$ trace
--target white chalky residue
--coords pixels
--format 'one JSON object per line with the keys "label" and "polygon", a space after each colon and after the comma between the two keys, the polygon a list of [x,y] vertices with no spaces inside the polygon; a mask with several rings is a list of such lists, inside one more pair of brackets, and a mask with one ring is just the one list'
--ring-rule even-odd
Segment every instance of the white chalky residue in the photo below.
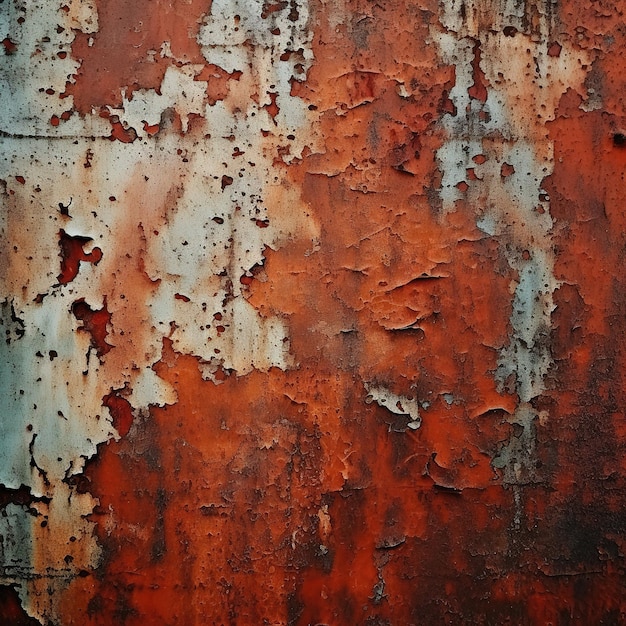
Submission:
{"label": "white chalky residue", "polygon": [[[7,0],[0,12],[0,33],[2,38],[9,37],[17,48],[11,55],[4,55],[0,68],[0,132],[13,136],[52,137],[79,137],[106,136],[110,134],[110,125],[97,115],[82,118],[75,113],[60,125],[54,127],[51,123],[51,117],[73,109],[73,97],[59,98],[78,71],[79,63],[71,57],[70,50],[76,31],[81,30],[85,33],[94,33],[98,23],[98,17],[93,3],[85,0],[72,0],[72,2]],[[70,8],[67,13],[60,8],[64,4]],[[61,52],[67,53],[64,59],[60,57]],[[51,95],[45,92],[52,89]]]}
{"label": "white chalky residue", "polygon": [[553,275],[553,259],[543,250],[535,249],[531,260],[518,262],[519,281],[515,291],[510,321],[515,333],[515,339],[502,351],[497,376],[500,381],[505,381],[513,373],[517,381],[516,390],[521,402],[526,404],[546,390],[544,381],[552,362],[549,349],[550,316],[554,308],[552,295],[558,284]]}
{"label": "white chalky residue", "polygon": [[551,31],[556,4],[556,0],[446,0],[440,3],[440,21],[444,28],[455,33],[460,37],[482,38],[490,31],[498,33],[509,27],[522,32],[528,29],[528,12],[534,10],[541,13],[541,17],[534,31],[530,34],[533,40],[541,39],[545,40]]}
{"label": "white chalky residue", "polygon": [[408,428],[415,430],[419,428],[421,424],[421,418],[419,412],[419,405],[417,400],[396,394],[384,387],[366,384],[365,387],[368,394],[366,403],[375,402],[380,406],[397,415],[407,416],[410,418],[407,424]]}
{"label": "white chalky residue", "polygon": [[[535,411],[529,403],[545,390],[545,378],[552,363],[548,339],[554,305],[553,294],[558,285],[554,275],[554,253],[551,240],[552,221],[542,181],[553,172],[553,146],[546,134],[545,122],[553,119],[561,96],[569,87],[584,92],[585,67],[590,67],[587,52],[563,46],[558,57],[548,55],[554,8],[550,0],[543,0],[535,4],[497,0],[487,2],[451,0],[440,4],[441,31],[432,31],[443,61],[456,67],[456,82],[449,96],[456,107],[456,115],[443,115],[442,124],[449,137],[436,154],[442,174],[441,197],[444,213],[456,211],[456,202],[463,198],[480,212],[476,226],[488,236],[497,237],[509,264],[518,273],[512,302],[510,343],[501,349],[496,379],[503,386],[513,379],[520,406],[509,421],[522,427],[524,433],[504,447],[494,466],[504,469],[507,482],[518,483],[532,478],[534,446],[527,441],[534,438]],[[480,68],[484,74],[487,97],[484,103],[469,97],[469,90],[474,83],[473,62],[477,44],[481,54]],[[532,32],[525,32],[527,21],[525,11],[540,11],[541,19]],[[471,168],[479,180],[468,180],[467,170]],[[466,192],[456,187],[461,181],[468,185]],[[514,27],[506,36],[505,27]]]}
{"label": "white chalky residue", "polygon": [[204,115],[206,95],[207,81],[194,80],[202,69],[203,65],[189,64],[181,67],[168,67],[166,71],[158,93],[154,89],[134,91],[130,100],[124,95],[122,109],[109,108],[112,114],[118,115],[125,125],[134,129],[139,136],[144,136],[144,124],[151,126],[158,125],[161,120],[162,112],[169,108],[175,109],[181,118],[182,132],[187,132],[189,125],[189,118],[190,114]]}
{"label": "white chalky residue", "polygon": [[[528,280],[516,290],[515,303],[518,309],[526,309],[539,316],[534,323],[537,329],[549,328],[552,309],[552,293],[557,284],[553,277],[550,235],[552,221],[547,210],[542,213],[535,209],[546,204],[541,201],[543,179],[552,172],[552,146],[533,127],[528,127],[526,118],[518,119],[516,110],[507,110],[509,84],[521,80],[523,76],[511,76],[514,64],[506,68],[497,66],[493,72],[501,70],[505,78],[497,88],[488,88],[486,104],[470,99],[467,91],[472,86],[471,65],[474,53],[472,40],[461,40],[456,54],[448,53],[453,46],[448,33],[443,38],[446,61],[462,65],[461,75],[450,95],[457,108],[457,116],[445,116],[443,122],[451,136],[437,153],[442,171],[442,200],[446,213],[455,210],[455,202],[463,197],[483,211],[476,225],[483,228],[487,225],[489,234],[512,243],[506,252],[509,263],[523,278],[529,261],[523,258],[523,250],[532,251],[534,267],[542,260],[545,266],[539,271],[544,278],[540,289],[528,291]],[[546,342],[521,345],[528,337],[517,324],[519,315],[514,314],[511,319],[513,334],[511,345],[502,352],[499,374],[515,374],[518,388],[526,397],[528,388],[541,393],[543,378],[552,359]],[[483,53],[490,63],[499,64],[495,49],[492,54]],[[475,170],[478,181],[466,180],[469,167]],[[490,119],[482,122],[477,113],[481,110],[489,111]],[[502,166],[511,166],[514,172],[506,177],[502,175]],[[455,186],[463,180],[470,186],[465,193]],[[473,158],[480,155],[487,159],[485,163],[477,164]],[[533,352],[532,358],[515,359],[529,351]],[[494,139],[495,132],[501,137]]]}

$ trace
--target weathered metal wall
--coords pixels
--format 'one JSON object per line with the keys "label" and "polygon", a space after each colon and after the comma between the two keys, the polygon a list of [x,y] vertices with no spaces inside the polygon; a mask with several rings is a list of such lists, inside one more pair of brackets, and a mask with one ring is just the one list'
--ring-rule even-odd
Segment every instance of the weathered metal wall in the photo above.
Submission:
{"label": "weathered metal wall", "polygon": [[0,623],[74,625],[313,624],[625,624],[626,324],[626,214],[623,197],[626,156],[624,3],[601,0],[265,0],[0,0],[0,104],[2,211],[0,390]]}

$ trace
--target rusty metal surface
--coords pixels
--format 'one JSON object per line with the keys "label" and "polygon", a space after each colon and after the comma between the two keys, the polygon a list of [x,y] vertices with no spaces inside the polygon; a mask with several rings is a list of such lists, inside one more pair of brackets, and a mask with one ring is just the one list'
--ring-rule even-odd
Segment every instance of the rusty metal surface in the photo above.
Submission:
{"label": "rusty metal surface", "polygon": [[0,179],[2,183],[0,414],[0,623],[18,625],[345,624],[625,624],[625,485],[626,219],[622,190],[626,160],[624,4],[590,0],[377,2],[362,0],[40,0],[0,1]]}

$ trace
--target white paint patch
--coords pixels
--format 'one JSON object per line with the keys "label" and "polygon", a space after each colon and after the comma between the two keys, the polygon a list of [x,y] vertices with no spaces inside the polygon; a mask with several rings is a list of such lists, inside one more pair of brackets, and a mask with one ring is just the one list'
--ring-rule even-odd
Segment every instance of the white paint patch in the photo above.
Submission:
{"label": "white paint patch", "polygon": [[194,80],[204,66],[195,64],[188,64],[181,67],[172,66],[167,68],[158,93],[154,90],[138,90],[134,91],[130,100],[124,97],[122,109],[116,109],[110,108],[111,113],[119,116],[125,126],[134,128],[139,136],[143,136],[143,129],[145,124],[152,126],[159,125],[163,112],[170,108],[177,111],[181,118],[182,131],[186,133],[189,126],[189,118],[190,114],[204,115],[207,85],[206,81]]}
{"label": "white paint patch", "polygon": [[412,430],[417,430],[421,425],[421,418],[419,412],[419,402],[414,398],[412,399],[405,396],[398,395],[383,387],[370,385],[366,383],[365,385],[368,395],[366,398],[366,403],[376,402],[380,406],[397,415],[406,416],[410,419],[406,426]]}

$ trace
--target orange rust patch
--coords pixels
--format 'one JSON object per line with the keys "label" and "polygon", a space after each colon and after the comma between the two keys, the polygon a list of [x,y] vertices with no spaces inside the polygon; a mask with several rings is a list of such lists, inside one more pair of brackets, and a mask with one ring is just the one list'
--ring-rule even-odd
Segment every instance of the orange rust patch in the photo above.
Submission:
{"label": "orange rust patch", "polygon": [[[97,4],[99,28],[98,32],[93,34],[78,33],[72,45],[72,56],[81,63],[74,81],[67,84],[65,93],[74,97],[75,108],[83,115],[104,106],[119,107],[122,103],[122,90],[128,98],[137,89],[159,89],[168,65],[176,63],[175,59],[185,63],[205,63],[196,39],[202,16],[210,11],[210,4],[202,0],[153,0],[141,0],[129,3],[124,0],[99,0]],[[173,59],[163,57],[161,51],[165,42],[169,42]]]}

